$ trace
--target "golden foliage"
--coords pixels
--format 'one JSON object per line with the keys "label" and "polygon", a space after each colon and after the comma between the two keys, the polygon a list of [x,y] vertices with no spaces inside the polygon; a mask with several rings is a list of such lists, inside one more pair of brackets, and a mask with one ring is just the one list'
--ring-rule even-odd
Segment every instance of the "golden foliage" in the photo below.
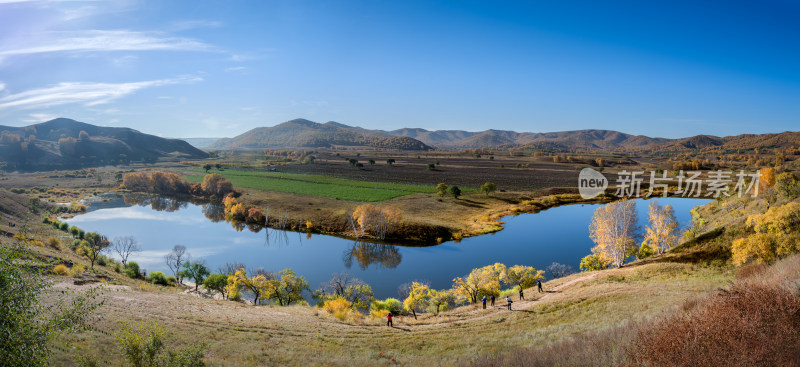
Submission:
{"label": "golden foliage", "polygon": [[655,199],[649,205],[649,224],[646,228],[645,238],[644,240],[651,249],[656,253],[661,254],[667,251],[677,244],[679,238],[678,227],[678,223],[675,217],[673,207],[669,205],[661,207]]}
{"label": "golden foliage", "polygon": [[335,297],[324,302],[322,307],[328,312],[338,319],[343,321],[352,316],[353,312],[351,308],[353,304],[341,297]]}
{"label": "golden foliage", "polygon": [[515,265],[507,268],[503,281],[508,284],[513,284],[523,288],[529,288],[536,284],[537,281],[544,278],[544,270],[536,270],[534,267],[521,265]]}
{"label": "golden foliage", "polygon": [[353,212],[352,217],[357,230],[361,235],[369,233],[381,239],[385,239],[386,236],[391,233],[400,220],[400,211],[392,207],[386,206],[381,207],[373,204],[364,204],[357,207]]}
{"label": "golden foliage", "polygon": [[500,280],[506,278],[506,266],[500,263],[496,263],[480,268],[474,269],[465,277],[460,277],[453,279],[453,293],[468,299],[472,303],[476,303],[479,297],[483,295],[500,294]]}
{"label": "golden foliage", "polygon": [[57,275],[64,276],[68,275],[69,274],[69,270],[66,266],[62,264],[57,264],[53,269],[53,273]]}
{"label": "golden foliage", "polygon": [[222,176],[216,173],[214,173],[205,175],[201,184],[201,189],[209,195],[221,197],[233,192],[233,186],[231,182]]}
{"label": "golden foliage", "polygon": [[634,235],[634,230],[637,222],[635,205],[633,201],[627,200],[622,200],[604,205],[595,210],[590,226],[590,238],[597,244],[592,249],[592,253],[596,254],[601,257],[603,261],[607,261],[619,267],[623,265],[628,254],[635,248]]}

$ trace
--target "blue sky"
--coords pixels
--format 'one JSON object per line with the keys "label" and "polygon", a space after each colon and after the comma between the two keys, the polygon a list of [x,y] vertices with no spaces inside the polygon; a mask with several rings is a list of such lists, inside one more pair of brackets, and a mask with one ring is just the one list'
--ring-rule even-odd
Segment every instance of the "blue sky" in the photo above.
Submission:
{"label": "blue sky", "polygon": [[30,1],[0,0],[0,125],[22,126],[60,116],[106,126],[126,126],[168,137],[231,137],[254,127],[272,125],[298,117],[388,130],[404,127],[475,130],[491,128],[539,132],[594,128],[673,138],[698,134],[727,135],[798,130],[800,113],[800,3],[794,1],[614,1],[304,1]]}

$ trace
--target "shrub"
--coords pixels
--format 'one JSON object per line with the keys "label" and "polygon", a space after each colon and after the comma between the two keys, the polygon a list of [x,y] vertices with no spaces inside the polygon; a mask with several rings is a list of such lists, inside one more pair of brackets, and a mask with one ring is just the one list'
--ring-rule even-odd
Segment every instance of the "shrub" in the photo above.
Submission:
{"label": "shrub", "polygon": [[382,301],[380,300],[374,300],[371,305],[371,311],[378,311],[385,310],[394,314],[400,314],[403,308],[403,304],[400,300],[393,298],[388,298]]}
{"label": "shrub", "polygon": [[602,270],[607,268],[610,262],[606,260],[601,257],[601,256],[596,254],[592,254],[585,257],[581,259],[580,266],[581,271],[589,271]]}
{"label": "shrub", "polygon": [[137,262],[133,261],[130,261],[125,265],[124,270],[125,274],[129,277],[135,279],[140,277],[140,268]]}
{"label": "shrub", "polygon": [[57,265],[53,268],[53,273],[57,275],[64,276],[68,275],[69,274],[69,270],[65,265],[61,264]]}
{"label": "shrub", "polygon": [[49,237],[46,241],[46,245],[56,250],[60,250],[61,248],[61,242],[58,238],[54,237]]}
{"label": "shrub", "polygon": [[62,222],[61,224],[60,222],[59,229],[62,231],[68,231],[69,227],[70,226],[66,223]]}
{"label": "shrub", "polygon": [[172,286],[176,286],[177,284],[177,280],[175,276],[171,275],[170,275],[166,277],[167,281],[167,285]]}
{"label": "shrub", "polygon": [[703,305],[687,313],[680,313],[656,323],[655,327],[641,329],[633,345],[632,358],[634,365],[729,366],[782,366],[795,365],[800,355],[800,308],[800,299],[789,291],[777,285],[749,284],[738,282],[730,290],[716,294]]}
{"label": "shrub", "polygon": [[352,307],[352,303],[341,297],[337,297],[326,301],[325,302],[322,307],[329,313],[338,319],[343,321],[352,315],[351,305]]}
{"label": "shrub", "polygon": [[149,274],[148,279],[151,283],[159,285],[166,286],[169,284],[167,279],[164,273],[159,271],[154,271]]}
{"label": "shrub", "polygon": [[85,266],[81,264],[77,264],[73,265],[68,274],[72,277],[77,277],[83,274],[86,270]]}

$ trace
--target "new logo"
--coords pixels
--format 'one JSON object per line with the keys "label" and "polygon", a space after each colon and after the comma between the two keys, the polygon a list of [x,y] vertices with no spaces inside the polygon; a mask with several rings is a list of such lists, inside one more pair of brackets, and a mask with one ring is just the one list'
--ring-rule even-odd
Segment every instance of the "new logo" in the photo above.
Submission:
{"label": "new logo", "polygon": [[603,193],[608,186],[608,181],[606,177],[596,170],[589,168],[583,168],[579,175],[579,181],[578,186],[580,195],[584,199],[591,199]]}

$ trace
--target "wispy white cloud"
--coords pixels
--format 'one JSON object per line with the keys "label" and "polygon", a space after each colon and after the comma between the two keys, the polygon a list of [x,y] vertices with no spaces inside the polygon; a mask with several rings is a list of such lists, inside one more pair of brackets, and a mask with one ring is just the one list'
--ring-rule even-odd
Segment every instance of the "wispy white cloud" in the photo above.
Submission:
{"label": "wispy white cloud", "polygon": [[0,83],[0,92],[2,92],[5,88],[5,83],[1,82]]}
{"label": "wispy white cloud", "polygon": [[109,83],[75,82],[60,83],[54,86],[32,90],[0,97],[0,110],[13,108],[28,109],[43,108],[58,105],[77,103],[81,103],[87,106],[92,106],[107,103],[145,88],[202,81],[204,79],[194,76],[185,76],[176,78],[126,83]]}
{"label": "wispy white cloud", "polygon": [[58,116],[50,114],[44,113],[33,113],[29,114],[30,118],[24,119],[25,122],[42,122],[51,120],[57,118]]}
{"label": "wispy white cloud", "polygon": [[63,52],[91,52],[124,51],[211,51],[215,50],[211,45],[190,38],[165,36],[159,32],[143,32],[124,30],[86,30],[84,31],[56,32],[48,32],[42,41],[34,41],[34,44],[12,49],[0,50],[0,57],[31,54]]}
{"label": "wispy white cloud", "polygon": [[239,66],[237,67],[230,67],[225,69],[225,72],[244,72],[246,69],[246,67]]}

